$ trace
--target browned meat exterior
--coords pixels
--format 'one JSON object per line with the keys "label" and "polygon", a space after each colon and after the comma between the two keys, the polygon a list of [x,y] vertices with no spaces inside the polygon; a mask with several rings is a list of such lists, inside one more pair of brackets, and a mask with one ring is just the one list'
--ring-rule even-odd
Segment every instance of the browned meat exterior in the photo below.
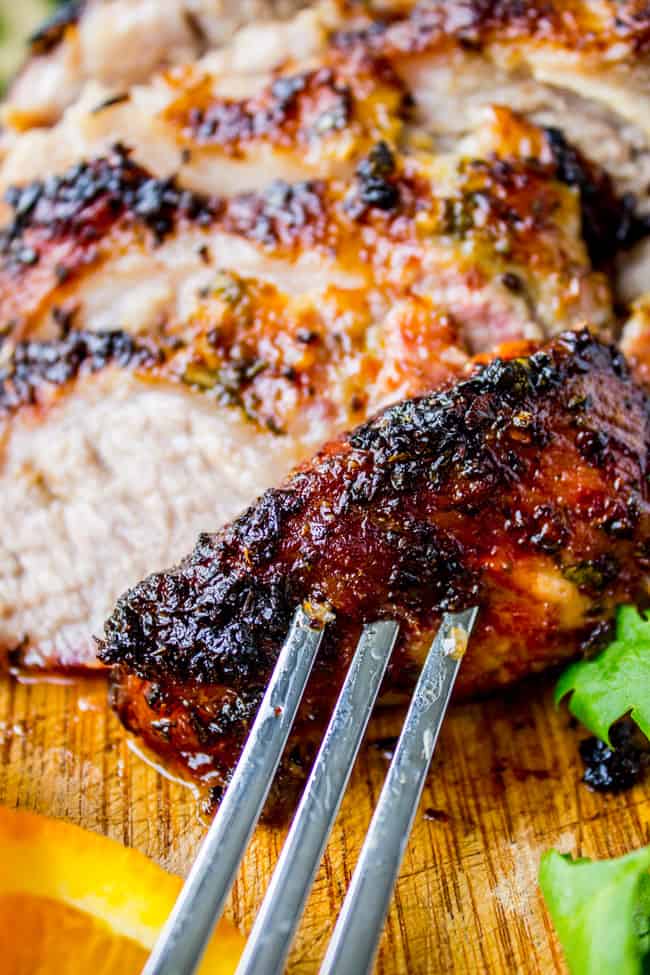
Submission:
{"label": "browned meat exterior", "polygon": [[[383,139],[397,153],[484,157],[491,153],[488,116],[504,104],[534,125],[558,134],[610,173],[628,221],[635,207],[649,213],[650,155],[648,39],[650,19],[646,7],[633,2],[559,3],[440,2],[359,4],[328,1],[303,11],[291,20],[248,25],[225,49],[211,50],[220,33],[204,26],[228,22],[227,6],[212,0],[174,0],[162,6],[146,0],[89,0],[79,26],[54,27],[43,42],[56,55],[76,33],[97,38],[109,50],[116,34],[87,26],[107,16],[126,37],[133,35],[143,73],[131,74],[147,83],[130,83],[129,59],[94,55],[83,67],[91,81],[57,124],[36,126],[7,106],[0,172],[0,187],[61,173],[72,163],[107,153],[118,140],[129,146],[137,162],[161,180],[177,174],[183,187],[216,196],[260,190],[260,180],[348,179],[371,145]],[[642,247],[627,264],[620,289],[626,302],[650,288],[650,250]],[[208,39],[189,47],[185,60],[177,41],[190,22]],[[538,147],[528,134],[516,130],[520,156],[538,157]],[[104,63],[124,77],[109,84],[101,69]],[[148,60],[149,47],[136,41],[143,33],[158,53]],[[646,227],[638,226],[625,238],[629,245]],[[162,18],[166,26],[151,28],[150,19]],[[209,53],[195,61],[194,54],[207,46]],[[158,63],[176,66],[155,74]],[[269,12],[286,13],[282,3]]]}
{"label": "browned meat exterior", "polygon": [[[310,219],[292,221],[265,197],[235,200],[233,213],[181,192],[175,184],[151,179],[119,152],[112,158],[81,167],[64,180],[23,190],[15,199],[16,219],[5,238],[6,356],[0,375],[0,518],[13,529],[0,539],[0,646],[30,665],[85,666],[95,662],[93,638],[126,582],[180,558],[198,532],[227,521],[325,441],[392,400],[421,391],[462,370],[468,359],[458,325],[427,298],[404,290],[393,298],[333,274],[324,279],[318,264],[301,268],[290,249],[321,234],[324,212],[317,192],[308,187],[274,189],[283,201],[291,194],[293,216],[303,211]],[[112,288],[122,275],[135,308],[131,316],[114,303]],[[242,265],[242,249],[255,276],[226,271],[223,266]],[[106,330],[112,312],[132,329]],[[282,248],[289,251],[275,266],[265,253]],[[293,294],[273,282],[274,278],[294,285]],[[263,230],[262,245],[256,248],[255,229]]]}
{"label": "browned meat exterior", "polygon": [[[574,3],[569,15],[562,3],[445,3],[428,1],[415,4],[322,4],[285,23],[267,23],[246,28],[230,47],[156,76],[147,85],[89,86],[59,125],[12,138],[10,106],[6,149],[8,157],[0,182],[44,176],[86,156],[102,153],[118,138],[132,146],[141,162],[162,178],[180,170],[185,184],[213,193],[215,182],[255,186],[255,162],[288,179],[320,167],[341,168],[358,158],[362,136],[392,139],[399,148],[421,149],[423,143],[444,152],[478,129],[485,108],[506,104],[539,125],[563,128],[571,140],[616,176],[617,185],[645,197],[650,176],[648,105],[647,11],[616,3]],[[119,21],[117,7],[147,5],[144,0],[114,0],[110,4],[91,3],[87,9],[94,15],[108,8]],[[287,140],[287,114],[301,136]],[[167,15],[179,15],[177,0],[164,6]],[[282,152],[269,155],[264,150],[272,140]],[[118,72],[125,61],[113,57],[109,64]],[[132,20],[144,29],[145,17]]]}
{"label": "browned meat exterior", "polygon": [[459,694],[466,695],[498,686],[575,654],[603,635],[619,602],[645,597],[650,535],[647,479],[650,441],[650,405],[645,393],[631,380],[622,355],[585,332],[565,334],[531,356],[491,362],[469,378],[438,393],[400,403],[327,447],[220,533],[201,536],[193,553],[171,571],[152,575],[122,597],[107,624],[99,657],[113,667],[113,697],[120,718],[155,750],[212,784],[227,780],[297,604],[311,607],[316,619],[332,619],[296,732],[303,735],[327,716],[363,622],[388,617],[401,622],[400,640],[383,691],[393,698],[409,689],[443,610],[480,605],[480,615],[459,680]]}
{"label": "browned meat exterior", "polygon": [[[185,319],[197,293],[211,284],[215,269],[251,273],[302,293],[337,286],[380,302],[413,294],[431,299],[456,317],[476,352],[514,338],[537,338],[588,319],[596,327],[608,326],[613,320],[606,278],[592,270],[589,249],[597,265],[623,245],[630,230],[629,212],[616,197],[606,174],[593,170],[558,137],[522,124],[504,109],[492,118],[493,146],[504,155],[446,160],[439,179],[434,163],[397,156],[381,141],[362,157],[351,180],[272,182],[265,191],[223,199],[201,196],[181,189],[176,181],[155,179],[118,146],[110,156],[75,166],[62,176],[12,189],[7,196],[15,214],[0,239],[0,331],[22,337],[51,337],[52,313],[73,307],[85,328],[120,326],[138,332]],[[538,158],[520,158],[508,143],[514,129],[537,139]]]}

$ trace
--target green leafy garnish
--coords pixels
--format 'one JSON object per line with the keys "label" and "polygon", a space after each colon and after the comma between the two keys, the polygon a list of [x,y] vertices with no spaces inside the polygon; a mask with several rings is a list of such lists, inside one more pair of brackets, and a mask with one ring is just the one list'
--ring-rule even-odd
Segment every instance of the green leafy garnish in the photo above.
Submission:
{"label": "green leafy garnish", "polygon": [[569,709],[591,732],[610,745],[609,732],[612,724],[628,713],[646,736],[650,738],[650,622],[647,614],[641,616],[635,607],[627,606],[618,610],[615,640],[595,658],[574,663],[563,673],[556,687],[555,698],[557,703],[570,693]]}
{"label": "green leafy garnish", "polygon": [[650,846],[616,859],[601,861],[582,859],[575,860],[554,850],[547,851],[542,857],[539,875],[540,887],[563,949],[571,975],[642,975],[647,969],[650,945]]}

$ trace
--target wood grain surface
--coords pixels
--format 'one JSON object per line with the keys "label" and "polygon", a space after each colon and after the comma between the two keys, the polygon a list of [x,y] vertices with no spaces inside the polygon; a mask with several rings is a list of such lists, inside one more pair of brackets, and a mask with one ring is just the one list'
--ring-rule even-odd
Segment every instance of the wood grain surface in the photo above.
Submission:
{"label": "wood grain surface", "polygon": [[[537,680],[489,700],[453,706],[445,724],[394,899],[377,966],[380,975],[485,972],[549,973],[565,969],[535,882],[541,852],[551,846],[581,855],[615,856],[650,841],[650,784],[640,785],[621,797],[591,794],[581,782],[577,746],[582,731],[571,727],[566,712],[553,709],[549,682]],[[101,678],[55,682],[28,682],[7,677],[0,686],[1,801],[67,819],[136,847],[174,871],[186,872],[206,827],[196,797],[185,785],[167,779],[138,756],[106,704],[106,686]],[[381,747],[369,746],[361,756],[319,874],[288,968],[293,974],[317,971],[388,764]],[[259,827],[231,897],[229,913],[244,932],[249,929],[285,834],[279,828]],[[384,719],[374,724],[373,735],[383,735],[395,722]]]}

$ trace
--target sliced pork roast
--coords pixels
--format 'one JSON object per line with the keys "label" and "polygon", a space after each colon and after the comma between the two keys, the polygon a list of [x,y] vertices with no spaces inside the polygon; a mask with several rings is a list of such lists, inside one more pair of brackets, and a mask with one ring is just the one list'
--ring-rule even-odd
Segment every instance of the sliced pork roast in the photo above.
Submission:
{"label": "sliced pork roast", "polygon": [[381,618],[397,619],[402,627],[383,690],[393,700],[411,687],[443,611],[480,605],[480,615],[459,678],[458,693],[466,695],[498,686],[575,654],[603,634],[619,603],[645,594],[650,538],[648,483],[650,401],[631,379],[622,355],[586,332],[563,334],[535,354],[506,361],[499,358],[443,391],[394,405],[348,435],[328,445],[220,533],[201,535],[193,553],[169,571],[152,575],[122,597],[107,625],[99,656],[113,667],[113,700],[122,721],[156,751],[212,786],[223,786],[235,762],[294,611],[302,603],[317,619],[330,621],[294,734],[298,738],[321,725],[332,705],[364,622]]}
{"label": "sliced pork roast", "polygon": [[[0,303],[5,335],[0,393],[3,432],[1,511],[13,530],[3,534],[0,567],[0,642],[28,664],[78,665],[93,660],[92,636],[127,583],[180,557],[197,532],[221,525],[323,443],[387,403],[431,388],[466,369],[470,355],[488,353],[499,344],[539,338],[587,318],[607,329],[613,320],[607,281],[592,265],[581,237],[580,196],[559,180],[557,166],[541,135],[540,159],[445,160],[445,182],[431,178],[436,164],[397,157],[381,142],[362,159],[352,180],[272,184],[265,193],[213,199],[180,190],[174,181],[155,180],[119,148],[110,157],[74,167],[68,174],[11,192],[14,219],[4,232]],[[611,204],[611,187],[604,181],[601,211]],[[516,121],[498,113],[508,130]]]}
{"label": "sliced pork roast", "polygon": [[[569,13],[560,2],[495,3],[435,2],[359,5],[327,1],[284,21],[256,22],[240,31],[228,46],[214,51],[219,28],[203,27],[209,53],[183,64],[174,44],[175,29],[151,31],[176,67],[160,72],[142,71],[147,83],[107,83],[99,69],[56,124],[27,128],[7,112],[0,170],[0,188],[65,172],[71,164],[108,152],[117,141],[130,146],[135,160],[161,179],[176,175],[184,187],[215,195],[259,190],[261,181],[331,177],[350,178],[361,155],[380,139],[401,152],[484,157],[492,151],[489,116],[503,104],[549,133],[568,180],[578,180],[572,146],[611,175],[620,201],[624,243],[630,247],[648,228],[650,168],[648,109],[650,16],[634,2],[573,3]],[[108,16],[136,34],[152,15],[188,26],[187,7],[179,1],[164,6],[137,0],[90,1],[80,25]],[[649,244],[626,258],[620,292],[627,302],[650,288]],[[225,12],[208,3],[190,11],[189,21],[221,25]],[[536,156],[536,147],[518,127],[511,133],[512,152]],[[111,31],[92,33],[110,48]],[[122,59],[110,56],[106,63],[119,66]]]}
{"label": "sliced pork roast", "polygon": [[[0,269],[0,322],[7,338],[50,337],[62,313],[75,311],[84,328],[121,327],[142,333],[161,324],[185,322],[218,269],[234,269],[242,276],[261,276],[296,297],[337,288],[360,295],[368,292],[387,309],[397,295],[414,294],[445,307],[463,323],[472,351],[482,351],[511,338],[535,338],[589,318],[595,328],[612,324],[608,279],[594,268],[590,253],[612,252],[628,224],[605,176],[590,183],[584,196],[563,181],[564,171],[543,133],[533,130],[539,138],[537,159],[513,156],[399,158],[381,141],[361,159],[351,180],[273,181],[263,192],[209,199],[180,189],[176,181],[154,179],[118,147],[110,156],[75,166],[62,176],[12,189],[7,196],[15,214],[2,235],[3,260]],[[493,118],[493,147],[517,121],[503,109]]]}
{"label": "sliced pork roast", "polygon": [[[634,154],[641,172],[646,153],[642,111],[647,23],[624,5],[574,8],[571,22],[552,4],[442,4],[373,8],[326,4],[286,21],[252,25],[216,52],[217,34],[196,42],[203,57],[156,74],[157,53],[133,82],[125,57],[123,75],[107,84],[98,68],[79,98],[35,128],[7,119],[0,184],[8,188],[0,267],[2,513],[13,530],[3,533],[0,566],[0,645],[30,664],[80,665],[93,659],[91,637],[123,588],[182,556],[198,530],[215,530],[324,443],[390,403],[428,390],[469,369],[472,356],[490,357],[502,344],[536,341],[585,322],[606,337],[615,335],[618,318],[611,287],[613,258],[643,232],[643,184],[627,165]],[[78,26],[53,27],[51,54],[79,41],[95,16],[149,10],[140,0],[89,3]],[[176,45],[159,31],[165,64],[178,62]],[[607,63],[611,84],[597,84]],[[184,7],[170,4],[172,21]]]}
{"label": "sliced pork roast", "polygon": [[[95,54],[88,60],[94,81],[58,126],[20,135],[25,127],[7,121],[9,154],[3,178],[5,184],[61,171],[72,162],[103,152],[116,140],[126,141],[139,154],[138,160],[162,178],[178,171],[181,150],[186,158],[181,175],[187,186],[212,192],[208,163],[249,156],[250,142],[282,128],[287,115],[300,130],[300,157],[308,167],[312,158],[326,156],[331,143],[340,162],[351,139],[350,120],[358,106],[377,124],[390,88],[398,84],[409,94],[410,122],[399,133],[403,146],[429,145],[443,152],[475,132],[485,108],[505,104],[542,126],[563,130],[567,139],[614,175],[619,191],[630,190],[645,198],[650,180],[648,100],[650,16],[635,0],[572,3],[570,11],[558,0],[502,3],[426,0],[416,4],[383,0],[374,4],[328,2],[314,6],[287,22],[254,23],[240,32],[228,47],[151,78],[149,85],[137,85],[128,80],[130,58]],[[103,17],[169,52],[166,63],[178,63],[174,35],[201,16],[220,24],[223,11],[210,2],[152,4],[145,0],[88,0],[81,25]],[[92,29],[99,47],[112,48],[116,31]],[[152,31],[145,26],[152,15],[185,27]],[[103,64],[125,75],[112,85],[101,85]],[[136,64],[148,66],[146,44],[138,43]],[[214,28],[203,26],[210,47],[215,42]],[[280,143],[295,151],[295,141]]]}

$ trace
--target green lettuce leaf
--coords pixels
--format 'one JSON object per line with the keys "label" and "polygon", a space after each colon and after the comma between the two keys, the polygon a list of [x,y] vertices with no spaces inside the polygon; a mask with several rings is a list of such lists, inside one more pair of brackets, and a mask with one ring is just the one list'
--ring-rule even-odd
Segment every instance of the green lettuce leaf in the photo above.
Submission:
{"label": "green lettuce leaf", "polygon": [[615,640],[595,658],[574,663],[561,676],[555,691],[556,703],[570,693],[569,709],[590,731],[609,744],[609,731],[612,723],[628,713],[646,736],[650,737],[650,624],[647,614],[643,616],[631,605],[618,610]]}
{"label": "green lettuce leaf", "polygon": [[650,846],[616,859],[600,861],[571,858],[552,849],[542,856],[539,875],[540,887],[563,949],[571,975],[643,975],[647,970],[650,922]]}

